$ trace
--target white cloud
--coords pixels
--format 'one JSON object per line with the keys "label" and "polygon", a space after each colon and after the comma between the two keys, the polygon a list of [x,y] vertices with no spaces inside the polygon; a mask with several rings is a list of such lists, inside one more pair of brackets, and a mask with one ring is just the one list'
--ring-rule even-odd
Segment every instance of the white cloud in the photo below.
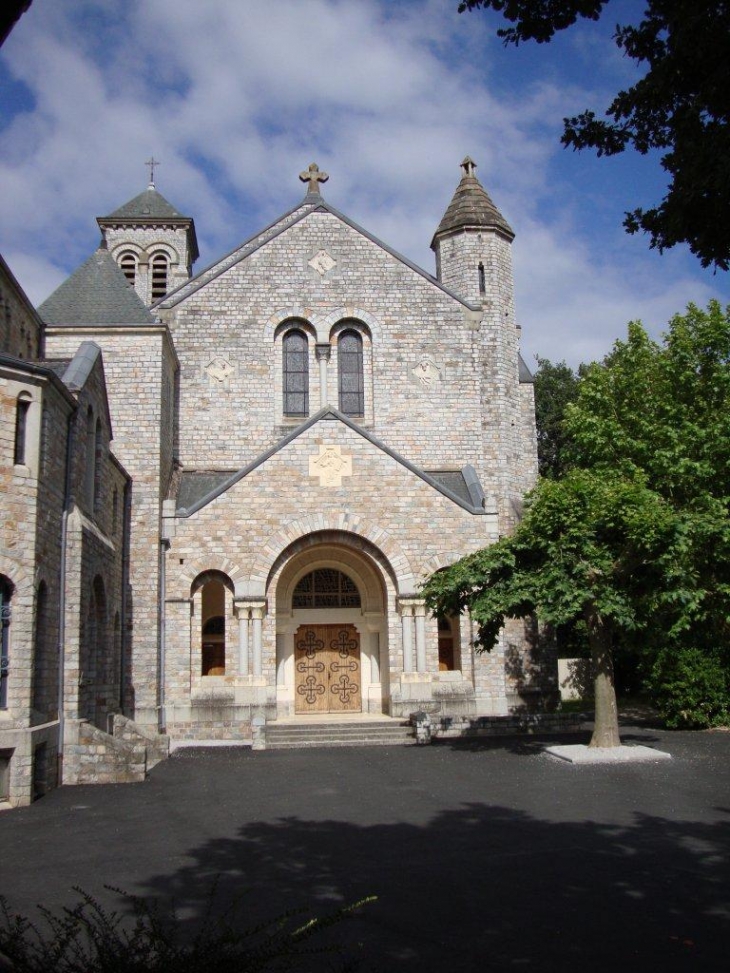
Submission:
{"label": "white cloud", "polygon": [[111,5],[105,0],[36,0],[2,50],[9,72],[26,85],[35,102],[34,111],[12,117],[3,134],[4,156],[0,166],[0,246],[12,257],[18,277],[39,300],[88,255],[99,238],[93,217],[110,212],[145,187],[144,160],[152,153],[162,160],[157,186],[176,206],[196,219],[204,266],[299,200],[298,172],[314,159],[332,175],[324,193],[330,202],[432,272],[431,236],[459,178],[458,163],[467,152],[477,160],[482,181],[519,234],[515,250],[519,316],[525,326],[525,345],[551,357],[577,359],[601,356],[630,318],[673,311],[716,290],[683,262],[636,261],[637,248],[607,243],[597,223],[591,234],[578,228],[571,186],[555,176],[560,122],[568,96],[581,103],[592,83],[570,87],[556,70],[543,76],[505,76],[500,43],[488,35],[483,17],[455,15],[455,4],[423,0],[395,4],[382,0],[332,0],[160,0]]}

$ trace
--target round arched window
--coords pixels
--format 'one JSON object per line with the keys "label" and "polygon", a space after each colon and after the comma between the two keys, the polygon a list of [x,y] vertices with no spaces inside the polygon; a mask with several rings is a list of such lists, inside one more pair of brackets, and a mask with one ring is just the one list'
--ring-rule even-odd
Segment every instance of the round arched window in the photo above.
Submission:
{"label": "round arched window", "polygon": [[320,568],[313,571],[301,578],[294,590],[292,601],[292,608],[357,608],[361,606],[361,598],[357,587],[350,577],[337,569],[329,568]]}

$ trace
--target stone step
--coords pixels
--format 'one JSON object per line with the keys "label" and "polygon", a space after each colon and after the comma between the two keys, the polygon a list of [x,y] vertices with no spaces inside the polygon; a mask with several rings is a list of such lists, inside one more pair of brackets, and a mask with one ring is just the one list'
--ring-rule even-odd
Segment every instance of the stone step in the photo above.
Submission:
{"label": "stone step", "polygon": [[402,724],[366,722],[368,723],[340,723],[268,725],[266,729],[266,749],[287,748],[322,747],[404,745],[415,743],[415,734],[412,726]]}

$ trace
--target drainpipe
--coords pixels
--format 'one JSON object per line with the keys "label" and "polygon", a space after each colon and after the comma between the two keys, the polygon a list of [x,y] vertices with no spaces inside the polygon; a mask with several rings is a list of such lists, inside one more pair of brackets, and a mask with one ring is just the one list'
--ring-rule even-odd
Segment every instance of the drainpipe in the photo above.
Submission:
{"label": "drainpipe", "polygon": [[129,479],[125,483],[123,499],[122,528],[122,580],[121,603],[121,617],[119,675],[119,707],[122,714],[127,715],[125,708],[126,661],[128,600],[130,544],[131,528],[131,492]]}
{"label": "drainpipe", "polygon": [[58,674],[58,720],[59,724],[58,757],[58,785],[63,783],[64,738],[65,732],[65,623],[67,547],[68,519],[72,502],[71,489],[71,464],[73,449],[75,410],[69,414],[67,421],[66,461],[63,508],[62,512],[60,550],[59,581]]}
{"label": "drainpipe", "polygon": [[159,551],[159,574],[160,580],[159,615],[158,672],[158,732],[164,733],[166,726],[165,697],[165,672],[166,668],[165,649],[165,632],[166,610],[165,606],[166,592],[166,552],[169,546],[169,540],[161,540]]}

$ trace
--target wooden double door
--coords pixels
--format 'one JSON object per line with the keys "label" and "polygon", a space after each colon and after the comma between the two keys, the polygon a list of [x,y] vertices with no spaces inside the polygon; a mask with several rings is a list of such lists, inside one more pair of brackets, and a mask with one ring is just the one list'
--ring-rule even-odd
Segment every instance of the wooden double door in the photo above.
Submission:
{"label": "wooden double door", "polygon": [[295,635],[295,713],[326,713],[361,712],[362,706],[360,639],[356,628],[351,624],[337,625],[301,625]]}

